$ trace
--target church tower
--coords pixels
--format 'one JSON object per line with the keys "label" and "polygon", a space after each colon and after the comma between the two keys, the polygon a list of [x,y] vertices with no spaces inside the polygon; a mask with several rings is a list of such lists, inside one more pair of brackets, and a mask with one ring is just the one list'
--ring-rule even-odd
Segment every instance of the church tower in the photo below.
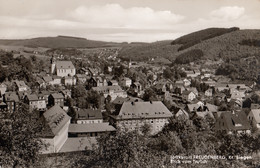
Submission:
{"label": "church tower", "polygon": [[53,74],[55,73],[56,59],[54,56],[52,56],[51,61],[51,68],[50,73]]}

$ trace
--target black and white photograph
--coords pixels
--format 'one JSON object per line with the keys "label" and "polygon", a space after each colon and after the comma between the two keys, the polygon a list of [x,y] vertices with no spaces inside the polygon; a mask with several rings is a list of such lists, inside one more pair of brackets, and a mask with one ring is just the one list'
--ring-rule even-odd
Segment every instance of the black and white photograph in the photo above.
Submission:
{"label": "black and white photograph", "polygon": [[260,0],[0,0],[0,168],[260,168]]}

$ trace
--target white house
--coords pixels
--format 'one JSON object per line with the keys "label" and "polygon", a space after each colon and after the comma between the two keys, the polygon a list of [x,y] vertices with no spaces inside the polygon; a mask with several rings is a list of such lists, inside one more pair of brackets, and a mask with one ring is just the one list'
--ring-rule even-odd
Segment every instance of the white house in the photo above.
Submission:
{"label": "white house", "polygon": [[260,129],[260,109],[252,109],[249,113],[247,117],[250,123],[259,129]]}
{"label": "white house", "polygon": [[7,86],[3,83],[1,84],[0,85],[0,98],[1,96],[1,95],[5,94],[6,90],[7,90]]}
{"label": "white house", "polygon": [[120,82],[122,86],[129,87],[131,86],[132,82],[133,81],[129,78],[125,77],[120,81],[122,82]]}
{"label": "white house", "polygon": [[104,86],[96,87],[92,87],[92,90],[96,91],[100,94],[103,94],[105,98],[109,95],[111,96],[111,101],[112,101],[118,97],[126,98],[127,97],[127,93],[123,90],[122,89],[120,86],[116,85],[114,86]]}
{"label": "white house", "polygon": [[42,141],[48,145],[47,149],[42,150],[41,153],[55,153],[59,152],[62,147],[68,138],[68,130],[70,122],[71,117],[69,117],[66,113],[59,105],[55,105],[44,113],[43,115],[45,122],[45,128],[42,134]]}

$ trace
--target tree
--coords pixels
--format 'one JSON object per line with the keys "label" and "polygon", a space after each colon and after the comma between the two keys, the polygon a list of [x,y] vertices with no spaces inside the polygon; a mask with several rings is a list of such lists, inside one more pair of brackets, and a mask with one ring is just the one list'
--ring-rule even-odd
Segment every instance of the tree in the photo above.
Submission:
{"label": "tree", "polygon": [[146,101],[152,101],[157,100],[156,95],[156,94],[153,89],[149,88],[144,91],[143,99]]}
{"label": "tree", "polygon": [[98,93],[98,92],[91,90],[87,92],[87,102],[93,106],[95,108],[99,108],[100,106],[101,97]]}
{"label": "tree", "polygon": [[9,113],[11,112],[3,112],[1,116],[0,127],[0,166],[13,167],[28,167],[32,165],[38,161],[39,157],[39,152],[44,146],[42,142],[38,137],[38,134],[41,130],[41,124],[37,122],[32,113],[30,113],[27,106],[23,104],[20,104],[20,107],[17,112]]}
{"label": "tree", "polygon": [[161,167],[163,164],[163,156],[154,154],[151,149],[147,146],[148,140],[144,135],[138,134],[138,131],[125,132],[119,130],[114,134],[110,134],[102,136],[98,139],[98,147],[92,155],[91,159],[89,159],[83,164],[87,167],[124,167],[128,168],[141,167],[147,167],[148,164],[151,167]]}

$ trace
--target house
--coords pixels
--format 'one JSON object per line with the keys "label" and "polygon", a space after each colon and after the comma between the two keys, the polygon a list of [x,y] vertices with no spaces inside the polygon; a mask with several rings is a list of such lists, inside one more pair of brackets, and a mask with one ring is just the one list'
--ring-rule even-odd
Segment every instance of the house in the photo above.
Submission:
{"label": "house", "polygon": [[71,61],[57,61],[53,60],[52,63],[51,67],[51,71],[52,73],[57,75],[58,76],[62,77],[69,76],[74,76],[76,73],[76,69]]}
{"label": "house", "polygon": [[138,93],[142,91],[142,86],[139,82],[135,82],[131,85],[131,89],[132,87],[136,93]]}
{"label": "house", "polygon": [[118,81],[114,80],[110,80],[109,82],[108,80],[108,86],[114,86],[118,85]]}
{"label": "house", "polygon": [[205,96],[208,97],[212,97],[213,93],[213,89],[209,88],[211,89],[207,89],[205,92]]}
{"label": "house", "polygon": [[48,99],[49,100],[48,105],[51,106],[58,105],[62,107],[64,106],[64,96],[60,93],[54,93],[50,95]]}
{"label": "house", "polygon": [[100,94],[103,94],[105,98],[109,95],[111,96],[111,101],[112,101],[117,97],[121,97],[125,98],[127,97],[127,93],[123,90],[122,89],[120,86],[102,86],[100,87],[92,87],[92,90],[96,91]]}
{"label": "house", "polygon": [[185,100],[190,101],[191,101],[195,100],[197,96],[196,95],[196,94],[191,91],[184,91],[182,94],[182,96]]}
{"label": "house", "polygon": [[197,97],[199,94],[199,93],[196,87],[188,87],[187,90],[190,91],[192,91]]}
{"label": "house", "polygon": [[76,114],[75,119],[77,124],[85,124],[98,123],[102,123],[103,121],[103,117],[100,109],[97,110],[93,109],[81,109],[77,111],[76,110]]}
{"label": "house", "polygon": [[183,82],[183,84],[185,87],[190,86],[191,82],[190,80],[186,79],[184,79]]}
{"label": "house", "polygon": [[215,124],[214,129],[217,131],[224,131],[230,134],[233,133],[239,134],[242,133],[251,133],[250,129],[250,125],[247,119],[247,117],[245,113],[240,111],[230,111],[226,112],[223,112],[217,120]]}
{"label": "house", "polygon": [[71,117],[69,117],[66,113],[59,105],[56,105],[51,108],[45,112],[43,113],[44,127],[40,137],[43,142],[48,145],[47,149],[43,149],[40,153],[55,153],[59,152],[62,147],[68,138],[68,131]]}
{"label": "house", "polygon": [[100,123],[82,124],[70,124],[69,126],[69,130],[68,130],[70,138],[71,137],[97,137],[106,133],[114,132],[117,130],[112,126],[108,124],[110,123],[106,122],[104,123]]}
{"label": "house", "polygon": [[69,86],[76,85],[76,81],[77,81],[75,77],[71,76],[66,76],[62,78],[62,84],[67,85],[71,85]]}
{"label": "house", "polygon": [[7,90],[7,86],[3,83],[1,83],[0,86],[0,97],[5,94],[6,90]]}
{"label": "house", "polygon": [[150,125],[151,129],[151,134],[155,134],[162,130],[164,126],[168,123],[168,119],[173,116],[172,114],[167,108],[161,101],[151,101],[149,102],[124,102],[118,115],[111,115],[111,123],[117,127],[126,130],[135,130],[135,129],[139,130],[146,124]]}
{"label": "house", "polygon": [[62,82],[62,77],[54,75],[52,77],[53,80],[51,81],[51,85],[61,85],[62,84],[61,80]]}
{"label": "house", "polygon": [[88,68],[89,73],[93,78],[93,76],[97,76],[99,72],[98,69],[92,68]]}
{"label": "house", "polygon": [[129,78],[125,77],[121,80],[120,84],[125,87],[130,87],[132,83],[132,80]]}
{"label": "house", "polygon": [[18,91],[27,91],[29,87],[26,85],[24,81],[20,81],[16,80],[15,82],[17,90]]}
{"label": "house", "polygon": [[107,86],[108,85],[106,79],[101,77],[91,77],[88,81],[88,86],[91,90],[92,87],[96,87]]}
{"label": "house", "polygon": [[76,74],[77,83],[78,82],[83,84],[86,83],[87,79],[87,75],[83,74]]}
{"label": "house", "polygon": [[64,97],[66,99],[71,98],[71,90],[65,89],[67,90],[61,90],[60,92]]}
{"label": "house", "polygon": [[187,75],[187,77],[194,78],[198,77],[201,73],[200,72],[199,70],[193,70],[189,71],[185,71],[185,72]]}
{"label": "house", "polygon": [[185,110],[180,108],[176,108],[176,110],[174,110],[175,118],[180,119],[189,119],[189,115]]}
{"label": "house", "polygon": [[53,78],[50,76],[46,76],[42,77],[46,85],[53,85]]}
{"label": "house", "polygon": [[26,95],[24,99],[24,102],[28,104],[30,108],[30,110],[36,109],[40,111],[45,111],[46,109],[46,103],[44,95],[38,94],[40,95],[33,94],[29,94],[31,95]]}
{"label": "house", "polygon": [[251,124],[255,127],[259,129],[260,129],[260,109],[251,109],[251,110],[248,115],[247,117],[250,123]]}
{"label": "house", "polygon": [[8,111],[13,112],[18,110],[19,104],[19,99],[18,95],[14,92],[6,92],[4,97],[4,101],[6,104],[8,108]]}

